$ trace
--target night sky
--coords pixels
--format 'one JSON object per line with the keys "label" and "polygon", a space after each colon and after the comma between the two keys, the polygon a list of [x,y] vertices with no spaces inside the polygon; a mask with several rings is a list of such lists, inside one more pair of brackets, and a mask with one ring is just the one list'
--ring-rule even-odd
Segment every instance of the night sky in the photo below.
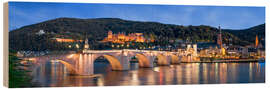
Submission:
{"label": "night sky", "polygon": [[265,7],[247,7],[225,6],[198,6],[176,5],[163,5],[129,4],[100,4],[78,3],[51,3],[29,2],[9,2],[9,30],[22,27],[22,26],[29,25],[52,19],[63,17],[82,18],[82,19],[95,18],[119,18],[127,20],[142,21],[151,21],[158,22],[166,24],[189,25],[208,25],[216,27],[219,25],[226,29],[243,29],[265,23]]}

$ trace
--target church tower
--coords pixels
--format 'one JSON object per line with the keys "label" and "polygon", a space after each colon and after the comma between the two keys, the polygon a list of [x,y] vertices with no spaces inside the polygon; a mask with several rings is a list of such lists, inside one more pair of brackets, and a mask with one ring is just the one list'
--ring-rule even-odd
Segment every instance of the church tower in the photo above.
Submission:
{"label": "church tower", "polygon": [[112,39],[113,38],[113,34],[111,30],[108,31],[108,37],[107,35],[108,39]]}
{"label": "church tower", "polygon": [[218,27],[219,31],[219,34],[216,36],[218,36],[217,41],[218,46],[219,45],[221,49],[223,48],[222,43],[222,35],[220,26]]}

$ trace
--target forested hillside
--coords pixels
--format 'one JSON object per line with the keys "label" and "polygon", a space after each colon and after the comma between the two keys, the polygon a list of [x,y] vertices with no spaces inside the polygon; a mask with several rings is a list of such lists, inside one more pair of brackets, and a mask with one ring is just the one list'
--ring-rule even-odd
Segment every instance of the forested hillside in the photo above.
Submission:
{"label": "forested hillside", "polygon": [[[79,40],[83,40],[87,37],[89,40],[90,45],[98,45],[98,41],[100,41],[107,36],[107,32],[110,30],[116,33],[121,32],[125,32],[126,34],[135,32],[138,33],[143,33],[145,38],[151,38],[155,39],[154,45],[165,45],[173,43],[168,41],[183,40],[187,40],[191,42],[215,42],[217,38],[218,29],[215,27],[207,26],[203,25],[199,26],[185,26],[168,24],[164,24],[156,22],[145,22],[124,20],[117,18],[106,18],[88,19],[66,18],[59,18],[51,20],[31,25],[26,26],[13,30],[9,32],[9,44],[11,49],[18,50],[46,50],[65,49],[64,44],[55,42],[50,38],[67,38]],[[242,30],[232,30],[224,29],[222,33],[223,35],[223,42],[227,44],[230,43],[236,45],[242,45],[242,46],[254,43],[256,34],[259,36],[260,40],[264,42],[265,36],[265,24],[264,24]],[[40,35],[35,34],[41,30],[44,30],[46,34]],[[83,41],[78,44],[83,45]]]}

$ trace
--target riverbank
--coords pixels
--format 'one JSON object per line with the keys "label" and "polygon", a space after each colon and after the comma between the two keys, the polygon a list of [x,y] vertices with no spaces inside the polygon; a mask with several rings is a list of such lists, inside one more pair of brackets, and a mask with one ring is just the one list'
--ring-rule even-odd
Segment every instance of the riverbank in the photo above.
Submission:
{"label": "riverbank", "polygon": [[27,67],[27,66],[20,63],[20,59],[16,56],[16,51],[10,50],[9,53],[8,64],[9,62],[8,72],[9,76],[8,74],[8,84],[9,82],[8,87],[11,88],[15,88],[30,87],[32,86],[31,82],[32,78],[29,74],[31,71],[26,70],[23,68]]}
{"label": "riverbank", "polygon": [[52,55],[64,54],[68,54],[81,53],[80,51],[18,51],[16,56],[20,58],[35,57],[41,56]]}
{"label": "riverbank", "polygon": [[244,59],[230,60],[223,60],[217,59],[219,60],[212,60],[198,61],[184,61],[180,63],[237,63],[240,62],[238,63],[245,62],[265,62],[265,60],[253,59]]}

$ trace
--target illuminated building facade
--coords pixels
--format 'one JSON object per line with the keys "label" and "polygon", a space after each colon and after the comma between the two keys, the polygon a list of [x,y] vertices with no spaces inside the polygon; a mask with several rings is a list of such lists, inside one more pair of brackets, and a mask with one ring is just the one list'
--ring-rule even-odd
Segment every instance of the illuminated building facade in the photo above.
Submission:
{"label": "illuminated building facade", "polygon": [[57,41],[58,42],[59,42],[63,43],[61,42],[65,43],[69,43],[78,42],[82,42],[82,40],[76,40],[72,39],[58,38],[51,38]]}
{"label": "illuminated building facade", "polygon": [[143,35],[143,33],[129,33],[128,35],[124,35],[126,34],[122,32],[120,34],[120,32],[117,34],[113,34],[113,33],[112,31],[108,31],[108,36],[104,38],[106,39],[102,40],[102,42],[106,42],[119,43],[123,43],[131,41],[138,42],[146,42],[146,40]]}
{"label": "illuminated building facade", "polygon": [[197,44],[192,44],[194,45],[188,44],[186,49],[187,53],[189,53],[194,56],[196,57],[197,55]]}

